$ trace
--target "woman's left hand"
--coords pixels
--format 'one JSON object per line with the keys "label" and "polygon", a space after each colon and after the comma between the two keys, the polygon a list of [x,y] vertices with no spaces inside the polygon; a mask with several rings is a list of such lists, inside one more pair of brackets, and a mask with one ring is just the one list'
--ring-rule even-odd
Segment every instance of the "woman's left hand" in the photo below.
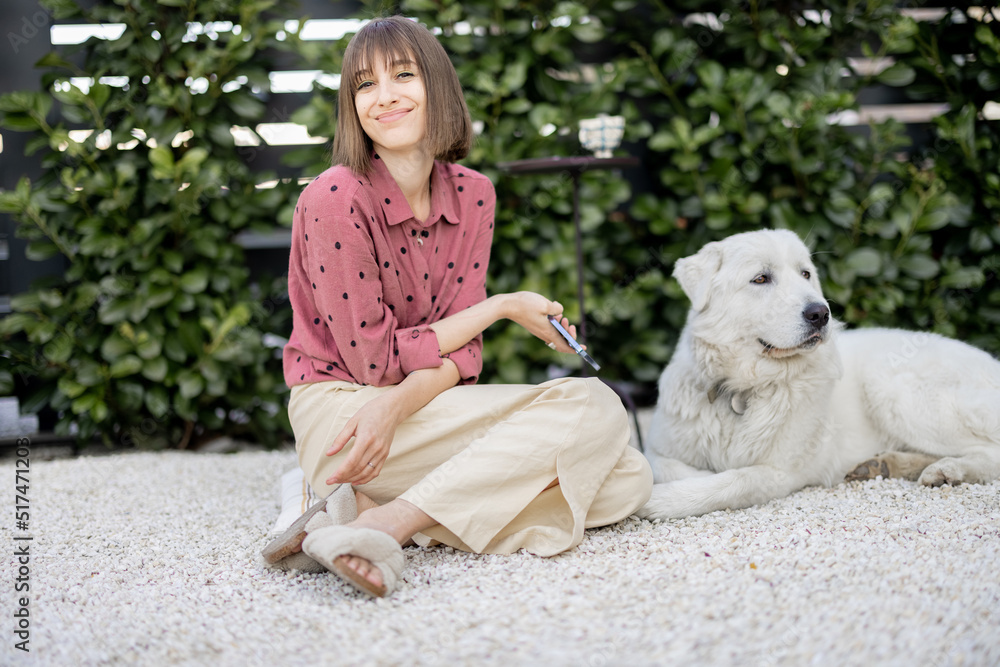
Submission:
{"label": "woman's left hand", "polygon": [[395,432],[400,420],[388,394],[384,394],[363,405],[355,415],[351,417],[325,454],[331,456],[341,451],[353,436],[354,442],[350,452],[345,460],[325,483],[329,485],[340,483],[349,483],[353,485],[361,485],[371,481],[378,476],[388,455]]}
{"label": "woman's left hand", "polygon": [[549,314],[556,317],[573,338],[576,338],[576,329],[563,315],[563,307],[559,302],[551,301],[542,295],[528,291],[509,294],[509,304],[506,316],[522,326],[535,336],[557,351],[571,354],[575,352],[565,341],[560,333],[556,330],[548,319]]}

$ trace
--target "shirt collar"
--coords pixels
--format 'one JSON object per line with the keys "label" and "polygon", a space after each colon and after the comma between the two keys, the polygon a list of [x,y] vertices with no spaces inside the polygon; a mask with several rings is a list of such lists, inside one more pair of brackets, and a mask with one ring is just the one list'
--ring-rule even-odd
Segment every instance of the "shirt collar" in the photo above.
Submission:
{"label": "shirt collar", "polygon": [[[401,190],[382,160],[374,154],[372,162],[373,168],[369,180],[375,192],[388,225],[397,225],[415,217]],[[429,227],[442,218],[452,224],[458,224],[459,220],[456,194],[453,186],[445,177],[444,172],[447,166],[435,160],[431,174],[431,199],[430,212],[426,220],[419,223],[424,227]]]}

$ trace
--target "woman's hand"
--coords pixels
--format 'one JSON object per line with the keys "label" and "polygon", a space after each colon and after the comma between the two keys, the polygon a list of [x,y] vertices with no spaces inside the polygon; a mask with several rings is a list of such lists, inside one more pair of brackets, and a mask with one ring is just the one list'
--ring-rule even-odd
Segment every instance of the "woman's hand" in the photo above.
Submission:
{"label": "woman's hand", "polygon": [[387,393],[366,403],[348,421],[325,454],[331,456],[341,451],[351,438],[355,439],[349,455],[326,482],[329,485],[340,483],[349,483],[353,485],[362,485],[376,478],[389,454],[390,447],[397,427],[402,420],[391,399],[391,393]]}
{"label": "woman's hand", "polygon": [[558,318],[562,326],[569,332],[572,337],[576,339],[576,329],[563,315],[563,309],[562,305],[534,292],[524,291],[510,294],[506,312],[506,317],[516,322],[547,344],[554,344],[557,351],[570,354],[575,352],[565,341],[562,336],[548,320],[548,315],[552,315]]}

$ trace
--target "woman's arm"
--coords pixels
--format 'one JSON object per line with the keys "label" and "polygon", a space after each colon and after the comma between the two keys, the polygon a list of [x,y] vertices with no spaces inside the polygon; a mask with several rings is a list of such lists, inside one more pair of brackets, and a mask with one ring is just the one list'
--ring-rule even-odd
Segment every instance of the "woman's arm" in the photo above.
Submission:
{"label": "woman's arm", "polygon": [[524,291],[514,293],[495,295],[460,312],[428,325],[437,335],[440,353],[445,354],[459,349],[499,319],[509,319],[519,324],[546,343],[554,342],[559,352],[574,353],[547,319],[548,315],[556,315],[575,338],[575,327],[562,317],[563,307],[557,302],[552,301],[537,293]]}
{"label": "woman's arm", "polygon": [[342,450],[352,437],[355,439],[351,452],[340,466],[326,482],[329,486],[338,483],[365,484],[378,476],[387,457],[396,428],[411,415],[424,406],[443,391],[454,386],[460,380],[457,366],[447,358],[440,367],[417,370],[410,373],[401,382],[366,404],[350,419],[334,441],[325,455],[330,456]]}

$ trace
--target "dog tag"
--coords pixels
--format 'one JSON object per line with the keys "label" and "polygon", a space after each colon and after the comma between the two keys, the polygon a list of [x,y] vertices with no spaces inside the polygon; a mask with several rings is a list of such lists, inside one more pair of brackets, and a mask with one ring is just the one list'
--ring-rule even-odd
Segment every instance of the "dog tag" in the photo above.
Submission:
{"label": "dog tag", "polygon": [[737,393],[733,395],[731,402],[731,406],[734,412],[739,415],[743,415],[747,408],[747,403],[742,394]]}

